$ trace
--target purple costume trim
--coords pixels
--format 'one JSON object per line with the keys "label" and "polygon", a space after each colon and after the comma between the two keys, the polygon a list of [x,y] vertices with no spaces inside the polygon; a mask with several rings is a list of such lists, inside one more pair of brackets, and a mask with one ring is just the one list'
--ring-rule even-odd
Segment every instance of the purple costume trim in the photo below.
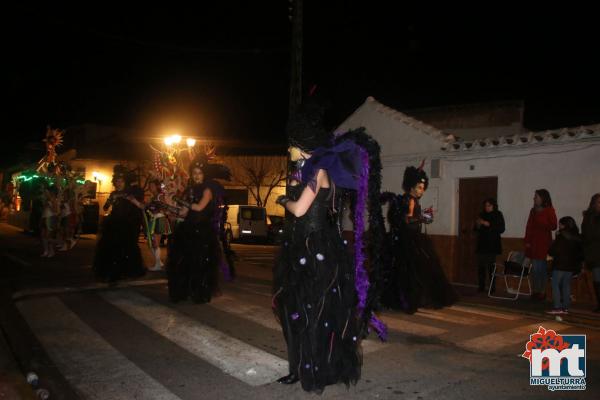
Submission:
{"label": "purple costume trim", "polygon": [[361,315],[366,305],[367,293],[370,285],[368,275],[364,267],[364,263],[365,259],[363,238],[364,226],[364,214],[366,206],[368,186],[369,166],[368,154],[364,149],[360,149],[361,169],[361,173],[358,182],[357,195],[357,199],[354,222],[355,274],[355,287],[357,291],[358,299],[358,314]]}

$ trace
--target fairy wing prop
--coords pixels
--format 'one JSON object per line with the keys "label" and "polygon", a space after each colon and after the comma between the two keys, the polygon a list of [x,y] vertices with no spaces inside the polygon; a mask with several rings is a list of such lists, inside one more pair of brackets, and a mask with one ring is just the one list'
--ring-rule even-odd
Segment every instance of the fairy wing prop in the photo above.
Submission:
{"label": "fairy wing prop", "polygon": [[354,190],[358,190],[358,181],[361,171],[361,148],[354,142],[350,140],[346,140],[334,145],[330,147],[320,147],[315,150],[310,158],[306,160],[301,170],[302,181],[307,184],[314,190],[316,187],[316,176],[319,169],[326,170],[331,180],[339,187]]}

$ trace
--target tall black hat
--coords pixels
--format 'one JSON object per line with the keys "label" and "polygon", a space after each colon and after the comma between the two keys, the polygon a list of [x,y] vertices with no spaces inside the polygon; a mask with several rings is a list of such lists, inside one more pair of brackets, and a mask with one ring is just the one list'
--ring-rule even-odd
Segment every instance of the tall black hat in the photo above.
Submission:
{"label": "tall black hat", "polygon": [[327,105],[323,100],[314,95],[317,86],[312,86],[308,99],[301,105],[299,109],[290,115],[286,129],[290,146],[298,148],[308,153],[319,147],[330,145],[333,140],[333,135],[325,127],[324,121]]}

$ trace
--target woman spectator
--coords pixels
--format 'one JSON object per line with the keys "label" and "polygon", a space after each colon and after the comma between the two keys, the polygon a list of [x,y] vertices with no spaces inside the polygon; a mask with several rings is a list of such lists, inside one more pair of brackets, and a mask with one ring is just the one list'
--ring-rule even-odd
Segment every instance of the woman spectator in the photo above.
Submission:
{"label": "woman spectator", "polygon": [[586,268],[592,271],[594,289],[596,297],[597,305],[594,311],[600,313],[600,193],[597,193],[592,196],[588,209],[584,212],[584,216],[582,226],[582,235],[584,251],[584,257]]}
{"label": "woman spectator", "polygon": [[[497,201],[493,198],[487,198],[483,204],[483,209],[475,223],[475,229],[478,235],[476,251],[478,262],[478,274],[479,292],[485,291],[486,282],[489,276],[490,282],[497,256],[502,254],[501,234],[505,231],[505,223],[503,215],[498,209]],[[495,289],[494,284],[490,289],[490,293],[494,293]]]}
{"label": "woman spectator", "polygon": [[571,285],[572,276],[580,272],[583,259],[582,245],[579,230],[574,219],[569,216],[559,219],[559,231],[549,250],[549,255],[553,257],[552,268],[552,286],[553,308],[548,314],[566,314],[570,305]]}
{"label": "woman spectator", "polygon": [[547,277],[547,255],[552,242],[552,232],[557,229],[557,218],[554,210],[549,192],[545,189],[540,189],[535,191],[534,200],[534,205],[530,212],[526,227],[525,242],[525,255],[531,260],[532,264],[533,293],[531,298],[535,300],[541,300],[545,299],[545,292]]}

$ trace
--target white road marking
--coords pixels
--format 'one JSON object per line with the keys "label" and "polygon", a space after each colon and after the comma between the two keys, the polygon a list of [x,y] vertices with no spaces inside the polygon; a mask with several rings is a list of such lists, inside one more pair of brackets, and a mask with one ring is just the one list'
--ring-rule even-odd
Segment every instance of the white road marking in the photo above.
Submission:
{"label": "white road marking", "polygon": [[488,310],[479,309],[474,307],[454,305],[447,308],[462,312],[468,313],[490,317],[499,319],[512,320],[518,320],[524,317],[520,315],[510,314]]}
{"label": "white road marking", "polygon": [[485,323],[481,318],[465,317],[451,313],[443,311],[432,310],[428,309],[420,309],[413,315],[417,316],[435,320],[457,324],[470,326],[475,325],[479,325]]}
{"label": "white road marking", "polygon": [[[106,283],[93,283],[88,285],[69,287],[52,287],[44,288],[26,289],[15,292],[12,296],[12,300],[18,300],[25,297],[42,296],[90,291],[107,288],[110,286]],[[159,279],[148,279],[129,281],[124,281],[118,282],[113,287],[117,288],[126,287],[132,287],[149,286],[168,283],[166,279],[161,278]]]}
{"label": "white road marking", "polygon": [[257,386],[274,382],[278,378],[288,373],[288,365],[287,361],[243,342],[205,325],[170,308],[159,304],[135,292],[126,290],[102,293],[103,298],[132,317],[164,337],[197,356],[205,360],[230,375],[252,386]]}
{"label": "white road marking", "polygon": [[[262,307],[246,303],[227,295],[223,295],[213,300],[209,305],[214,308],[227,313],[232,314],[251,321],[257,324],[270,329],[281,331],[280,324],[276,321],[275,317],[270,309],[266,307]],[[384,349],[387,345],[376,339],[367,339],[362,341],[363,354],[367,354]]]}
{"label": "white road marking", "polygon": [[66,379],[87,399],[110,400],[149,399],[164,400],[175,400],[180,399],[157,381],[148,375],[113,347],[69,309],[56,297],[47,297],[42,299],[31,299],[18,302],[17,306],[36,336]]}
{"label": "white road marking", "polygon": [[540,326],[557,331],[568,327],[566,325],[551,321],[545,321],[539,323],[522,326],[485,335],[462,341],[457,343],[458,346],[471,350],[489,353],[494,352],[504,347],[517,344],[522,343],[524,349],[530,335],[536,332]]}
{"label": "white road marking", "polygon": [[[379,315],[382,317],[383,321],[390,329],[407,334],[421,336],[438,336],[447,333],[447,330],[440,328],[423,324],[412,322],[387,313],[383,313]],[[410,318],[408,315],[406,318]]]}
{"label": "white road marking", "polygon": [[14,262],[22,266],[29,267],[32,265],[32,264],[14,255],[10,254],[6,253],[8,254],[5,254],[5,257]]}

